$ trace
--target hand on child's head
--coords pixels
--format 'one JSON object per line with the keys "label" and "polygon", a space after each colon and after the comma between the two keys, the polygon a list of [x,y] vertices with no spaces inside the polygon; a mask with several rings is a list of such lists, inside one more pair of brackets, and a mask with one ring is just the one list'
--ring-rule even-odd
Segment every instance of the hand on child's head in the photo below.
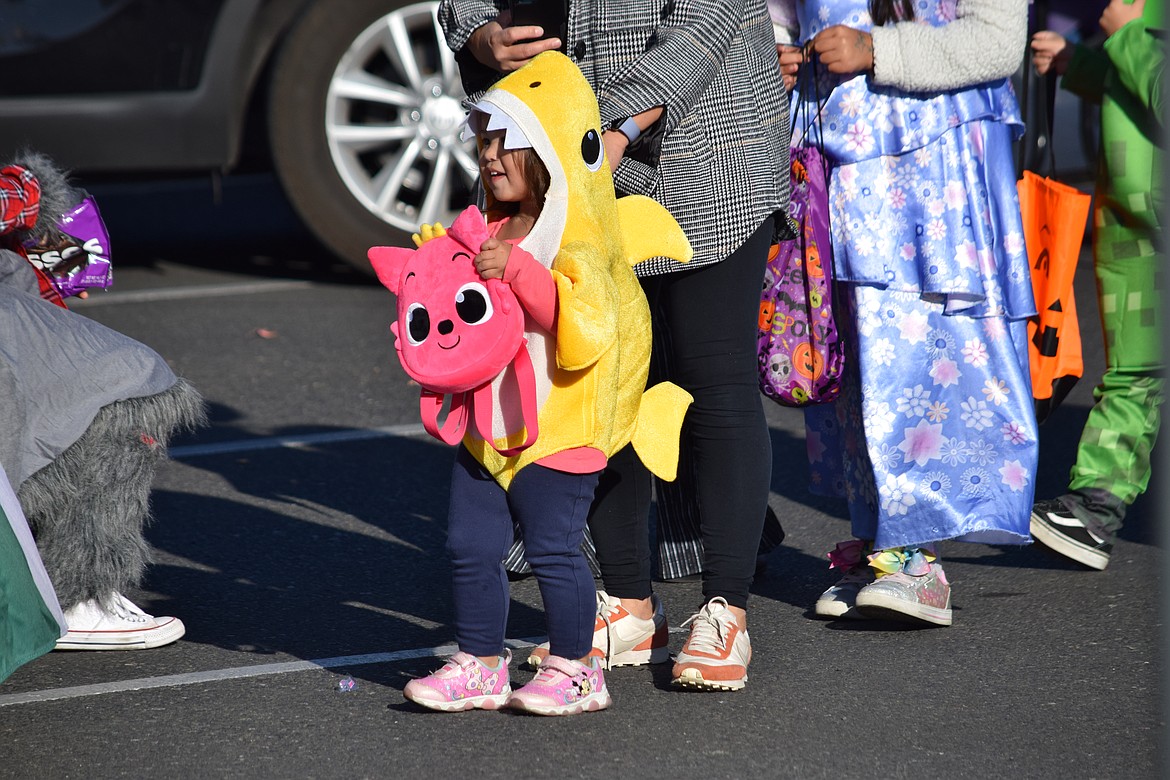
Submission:
{"label": "hand on child's head", "polygon": [[528,26],[511,27],[511,12],[504,11],[501,15],[476,29],[468,40],[467,45],[473,56],[481,63],[501,73],[508,73],[517,70],[543,51],[560,48],[561,42],[557,37],[542,37],[544,32],[540,27]]}
{"label": "hand on child's head", "polygon": [[502,279],[511,250],[511,244],[496,238],[488,238],[482,244],[473,262],[478,273],[484,280],[493,278]]}

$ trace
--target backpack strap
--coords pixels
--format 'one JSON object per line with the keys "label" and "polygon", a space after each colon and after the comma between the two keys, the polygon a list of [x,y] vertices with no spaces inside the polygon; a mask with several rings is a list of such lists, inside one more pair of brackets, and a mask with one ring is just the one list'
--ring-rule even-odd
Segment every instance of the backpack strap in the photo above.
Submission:
{"label": "backpack strap", "polygon": [[438,416],[444,403],[444,395],[424,388],[420,397],[420,412],[424,428],[431,435],[449,445],[454,445],[461,442],[467,429],[469,418],[470,393],[459,393],[452,396],[451,407],[441,429],[438,423]]}
{"label": "backpack strap", "polygon": [[473,397],[472,406],[477,430],[482,438],[486,441],[500,454],[506,457],[512,457],[532,445],[538,436],[538,428],[535,375],[525,339],[520,346],[511,364],[515,370],[515,375],[518,386],[523,422],[527,433],[525,441],[516,447],[499,448],[495,445],[492,433],[492,411],[493,407],[490,382],[472,391]]}

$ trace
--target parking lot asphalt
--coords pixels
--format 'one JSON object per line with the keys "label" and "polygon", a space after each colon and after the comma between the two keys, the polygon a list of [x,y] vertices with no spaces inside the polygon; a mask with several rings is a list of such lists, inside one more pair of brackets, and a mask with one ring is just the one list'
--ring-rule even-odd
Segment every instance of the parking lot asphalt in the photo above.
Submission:
{"label": "parking lot asphalt", "polygon": [[[775,465],[771,501],[788,534],[753,587],[750,629],[754,653],[748,686],[742,692],[707,694],[671,690],[668,665],[614,670],[608,677],[615,705],[604,712],[551,720],[505,712],[427,713],[402,699],[405,682],[432,670],[452,647],[451,608],[443,546],[449,449],[424,436],[417,422],[417,391],[392,362],[387,293],[342,268],[322,271],[313,244],[290,232],[272,240],[234,237],[128,247],[114,292],[76,309],[151,345],[203,392],[211,408],[212,426],[179,440],[156,481],[150,537],[158,556],[135,600],[152,611],[182,617],[188,634],[175,645],[143,652],[52,653],[25,666],[0,686],[0,778],[142,777],[574,777],[595,778],[1086,777],[1151,778],[1163,776],[1164,560],[1158,497],[1138,500],[1106,572],[1089,572],[1036,548],[946,544],[942,551],[954,589],[955,626],[912,630],[885,622],[815,620],[810,605],[833,580],[823,554],[849,533],[844,505],[809,494],[800,413],[768,404]],[[1078,272],[1078,303],[1085,340],[1086,376],[1042,431],[1038,496],[1061,491],[1102,361],[1088,254]],[[514,583],[510,628],[515,682],[529,679],[519,662],[544,632],[538,591],[529,578]],[[702,600],[698,581],[655,584],[666,605],[675,651],[684,639],[680,625]]]}

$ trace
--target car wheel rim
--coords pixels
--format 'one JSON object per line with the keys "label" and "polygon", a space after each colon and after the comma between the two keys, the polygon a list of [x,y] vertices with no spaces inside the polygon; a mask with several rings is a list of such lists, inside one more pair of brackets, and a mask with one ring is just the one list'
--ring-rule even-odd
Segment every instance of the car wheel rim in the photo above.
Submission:
{"label": "car wheel rim", "polygon": [[446,45],[435,15],[437,2],[414,4],[388,14],[367,27],[345,51],[330,81],[326,106],[326,136],[333,163],[345,186],[365,208],[397,229],[412,232],[421,224],[439,222],[450,224],[451,218],[471,201],[478,173],[474,143],[459,140],[465,113],[460,102],[465,98],[454,56]]}

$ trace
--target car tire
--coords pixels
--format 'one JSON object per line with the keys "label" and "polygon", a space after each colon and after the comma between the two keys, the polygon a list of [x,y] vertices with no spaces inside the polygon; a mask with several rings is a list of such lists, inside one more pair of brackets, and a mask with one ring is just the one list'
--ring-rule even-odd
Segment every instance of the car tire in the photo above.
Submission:
{"label": "car tire", "polygon": [[289,200],[311,231],[338,256],[368,274],[371,270],[365,254],[370,246],[410,243],[409,235],[422,223],[450,222],[451,218],[474,199],[477,173],[473,146],[460,140],[463,92],[456,64],[435,19],[436,2],[408,3],[379,0],[317,0],[287,34],[274,63],[268,107],[269,138],[275,169]]}

